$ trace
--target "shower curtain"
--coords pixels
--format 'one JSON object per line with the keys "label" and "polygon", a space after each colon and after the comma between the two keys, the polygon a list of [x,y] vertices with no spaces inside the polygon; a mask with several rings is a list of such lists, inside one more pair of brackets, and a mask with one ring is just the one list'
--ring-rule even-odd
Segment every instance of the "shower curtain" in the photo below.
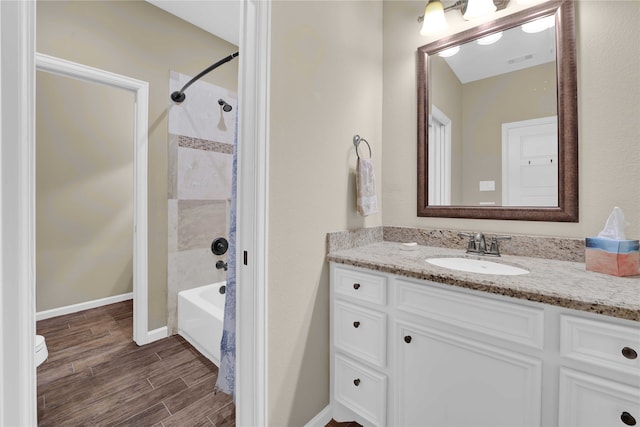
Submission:
{"label": "shower curtain", "polygon": [[225,307],[223,325],[223,333],[221,343],[221,350],[220,365],[216,385],[216,390],[232,395],[235,403],[235,382],[236,338],[236,212],[237,180],[238,122],[238,108],[236,105],[236,115],[232,169],[231,199],[230,218],[228,261],[228,265],[226,285]]}

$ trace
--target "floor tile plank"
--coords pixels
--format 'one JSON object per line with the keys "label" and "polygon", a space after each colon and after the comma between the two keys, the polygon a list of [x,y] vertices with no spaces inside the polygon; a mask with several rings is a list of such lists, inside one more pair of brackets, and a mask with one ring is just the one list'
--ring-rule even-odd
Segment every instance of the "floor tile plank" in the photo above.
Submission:
{"label": "floor tile plank", "polygon": [[158,403],[144,411],[131,417],[126,420],[114,425],[114,427],[145,427],[159,422],[172,416],[162,403]]}
{"label": "floor tile plank", "polygon": [[213,394],[218,368],[198,352],[183,338],[177,335],[140,347],[132,341],[132,301],[126,301],[37,322],[37,331],[45,336],[49,352],[49,359],[38,368],[38,426],[95,425],[149,426],[166,427],[172,425],[204,426],[221,425],[228,427],[235,425],[235,409],[230,395]]}

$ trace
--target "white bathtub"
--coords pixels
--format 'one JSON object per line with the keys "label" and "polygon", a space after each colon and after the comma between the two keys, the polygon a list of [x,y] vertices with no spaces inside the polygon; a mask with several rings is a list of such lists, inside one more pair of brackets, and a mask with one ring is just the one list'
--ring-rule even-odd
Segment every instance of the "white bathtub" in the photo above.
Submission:
{"label": "white bathtub", "polygon": [[184,291],[178,292],[178,333],[182,336],[200,352],[219,367],[220,361],[220,348],[223,326],[225,295],[220,292],[221,287],[226,285],[225,281]]}

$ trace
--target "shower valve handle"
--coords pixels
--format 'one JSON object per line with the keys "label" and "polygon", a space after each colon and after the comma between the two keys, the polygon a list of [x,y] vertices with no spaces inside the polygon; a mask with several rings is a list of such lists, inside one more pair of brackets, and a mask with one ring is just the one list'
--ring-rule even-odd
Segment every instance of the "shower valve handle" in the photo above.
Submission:
{"label": "shower valve handle", "polygon": [[212,243],[211,246],[211,251],[216,255],[222,255],[226,253],[228,249],[228,242],[225,238],[221,237],[217,237]]}

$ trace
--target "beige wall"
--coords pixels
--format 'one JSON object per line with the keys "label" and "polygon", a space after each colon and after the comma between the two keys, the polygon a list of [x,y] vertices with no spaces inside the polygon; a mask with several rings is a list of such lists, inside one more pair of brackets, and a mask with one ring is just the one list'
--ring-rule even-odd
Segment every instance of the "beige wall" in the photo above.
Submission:
{"label": "beige wall", "polygon": [[385,1],[384,6],[384,46],[383,167],[382,197],[384,206],[383,221],[385,225],[482,230],[492,232],[563,236],[581,238],[598,234],[614,205],[622,208],[630,224],[627,229],[628,237],[636,239],[640,237],[640,145],[640,102],[640,60],[637,51],[640,23],[640,1],[576,1],[579,137],[579,171],[580,223],[560,223],[431,218],[417,218],[416,213],[416,109],[415,56],[416,48],[431,41],[419,35],[415,19],[423,11],[424,1]]}
{"label": "beige wall", "polygon": [[[598,232],[614,204],[623,207],[632,223],[628,234],[638,237],[640,146],[638,142],[638,61],[633,40],[638,39],[638,2],[584,2],[578,10],[578,55],[580,131],[580,194],[581,222],[576,224],[434,218],[416,217],[416,48],[430,41],[420,36],[416,18],[424,9],[424,1],[347,2],[297,2],[275,1],[272,8],[270,137],[269,252],[269,426],[301,426],[328,404],[328,342],[329,334],[328,267],[325,261],[325,232],[381,225],[457,228],[512,233],[582,237]],[[356,161],[350,139],[356,132],[367,138],[372,145],[378,176],[378,193],[383,209],[382,214],[363,219],[355,214],[353,169]],[[613,133],[603,123],[616,123]],[[611,70],[618,71],[611,79]]]}
{"label": "beige wall", "polygon": [[[194,75],[221,58],[235,51],[236,47],[143,1],[67,1],[63,2],[39,1],[37,5],[36,51],[142,80],[150,83],[149,108],[149,225],[149,328],[154,329],[166,325],[167,267],[167,117],[170,101],[168,96],[169,70],[174,70],[185,74]],[[206,80],[234,91],[237,90],[238,61],[232,61],[207,76]]]}
{"label": "beige wall", "polygon": [[365,137],[371,145],[380,189],[382,156],[381,142],[382,128],[382,4],[378,2],[346,1],[335,2],[317,1],[275,1],[272,6],[269,195],[269,312],[268,335],[269,426],[302,426],[327,405],[329,396],[329,274],[325,256],[326,232],[381,225],[381,214],[363,218],[356,214],[354,169],[356,160],[352,139],[355,133]]}
{"label": "beige wall", "polygon": [[134,94],[128,91],[38,71],[36,78],[36,266],[36,310],[41,311],[126,293],[132,291],[133,189],[133,174]]}
{"label": "beige wall", "polygon": [[[463,86],[463,112],[462,117],[463,129],[462,178],[463,196],[462,201],[464,205],[477,205],[481,202],[492,201],[498,205],[502,204],[502,124],[519,121],[556,115],[556,84],[555,61],[517,71],[468,83]],[[494,192],[479,192],[479,182],[481,181],[494,180],[496,187]]]}

